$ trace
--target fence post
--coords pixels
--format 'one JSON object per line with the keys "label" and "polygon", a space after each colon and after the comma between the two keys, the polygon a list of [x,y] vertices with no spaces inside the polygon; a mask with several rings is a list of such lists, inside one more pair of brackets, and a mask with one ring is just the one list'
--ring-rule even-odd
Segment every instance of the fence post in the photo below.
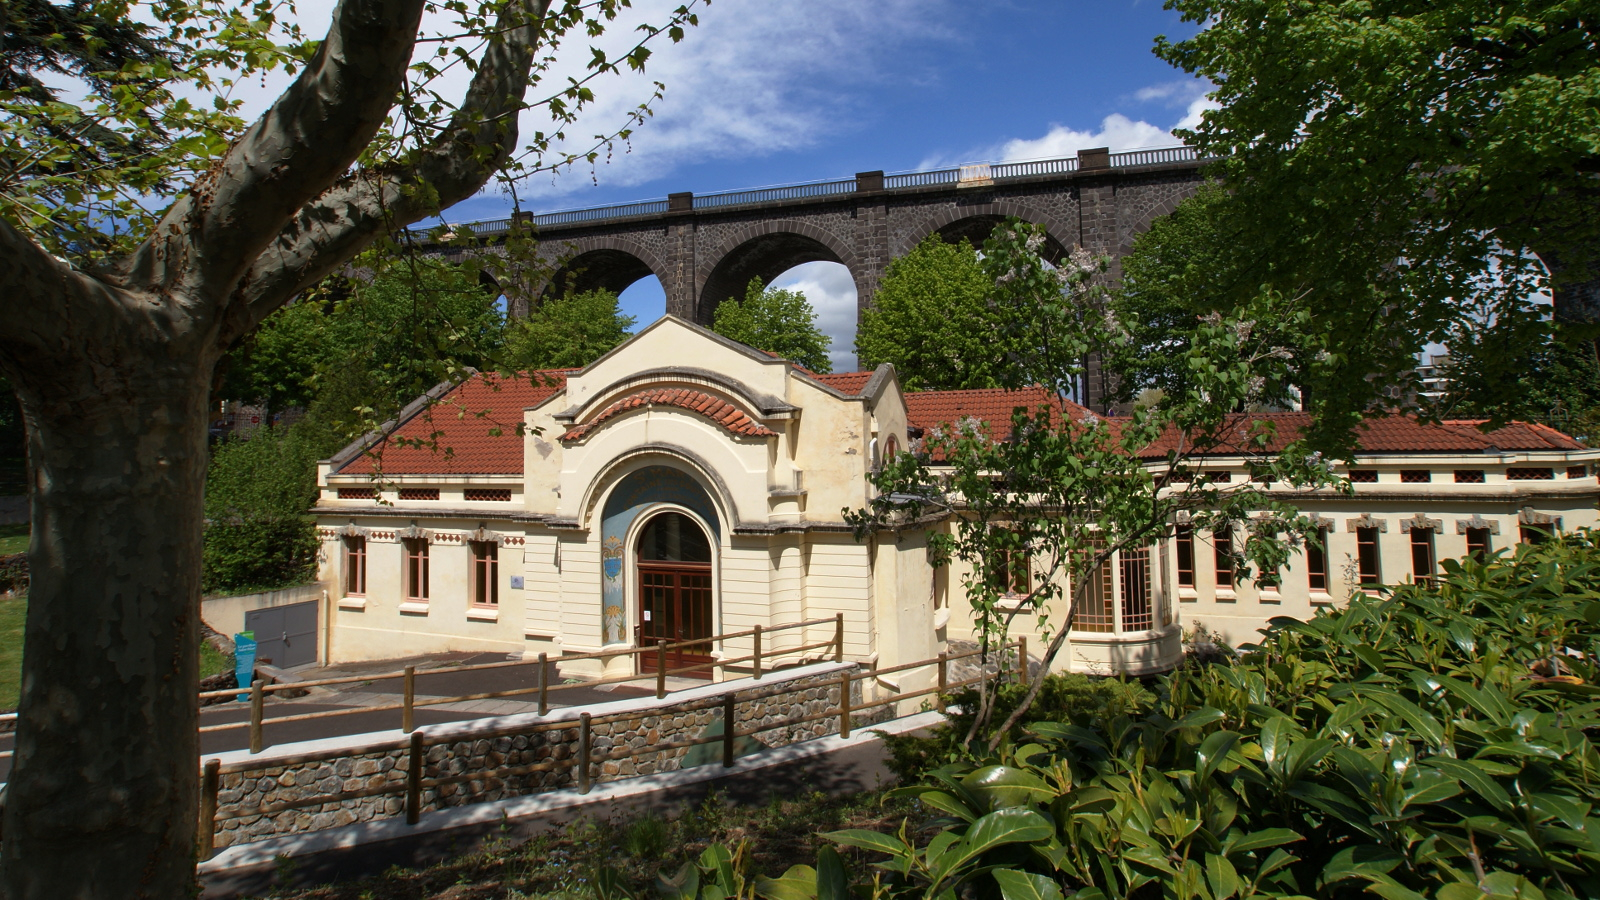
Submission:
{"label": "fence post", "polygon": [[836,613],[835,624],[834,653],[834,662],[842,662],[842,657],[844,637],[844,618],[842,613]]}
{"label": "fence post", "polygon": [[726,769],[734,764],[736,720],[736,702],[734,693],[730,691],[724,698],[723,722],[724,726],[723,745],[723,765]]}
{"label": "fence post", "polygon": [[264,746],[263,727],[264,701],[263,679],[255,679],[251,686],[251,705],[249,734],[249,753],[256,754],[262,752]]}
{"label": "fence post", "polygon": [[586,712],[580,715],[580,726],[578,746],[578,760],[577,764],[579,789],[580,794],[588,794],[591,788],[590,770],[591,714]]}
{"label": "fence post", "polygon": [[415,666],[406,666],[404,672],[404,690],[402,731],[409,734],[414,730],[415,671]]}
{"label": "fence post", "polygon": [[754,626],[753,639],[753,676],[754,680],[759,680],[762,676],[762,628],[759,624]]}
{"label": "fence post", "polygon": [[198,829],[198,854],[200,860],[209,860],[214,854],[215,824],[220,784],[220,759],[210,759],[204,765],[201,789],[201,802]]}
{"label": "fence post", "polygon": [[661,699],[666,696],[666,641],[658,638],[657,647],[657,675],[656,698]]}
{"label": "fence post", "polygon": [[423,772],[425,763],[423,751],[423,733],[413,731],[410,736],[409,751],[409,768],[407,774],[406,809],[406,822],[410,825],[416,825],[420,821]]}
{"label": "fence post", "polygon": [[945,712],[946,704],[946,694],[948,682],[948,653],[940,653],[938,657],[937,676],[938,681],[937,685],[938,689],[936,696],[937,709],[941,714]]}
{"label": "fence post", "polygon": [[539,672],[538,680],[539,692],[539,715],[548,715],[548,683],[547,654],[541,652],[538,656]]}
{"label": "fence post", "polygon": [[849,738],[851,729],[851,673],[847,671],[841,676],[840,687],[841,692],[840,703],[840,724],[839,737],[844,738]]}

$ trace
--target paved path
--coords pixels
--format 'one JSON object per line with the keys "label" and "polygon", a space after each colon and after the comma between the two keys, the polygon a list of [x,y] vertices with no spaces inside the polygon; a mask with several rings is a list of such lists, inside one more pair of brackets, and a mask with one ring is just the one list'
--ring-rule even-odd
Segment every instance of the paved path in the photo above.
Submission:
{"label": "paved path", "polygon": [[[360,709],[400,703],[404,679],[396,677],[312,689],[302,698],[270,699],[264,706],[264,739],[268,746],[394,729],[401,725],[400,709],[350,713],[321,719],[272,724],[274,718],[341,709]],[[295,672],[305,681],[367,673],[380,674],[417,664],[417,700],[538,687],[537,664],[462,672],[463,665],[505,661],[505,655],[458,653],[412,659],[380,661]],[[414,716],[418,726],[537,711],[537,694],[528,697],[419,706]],[[652,681],[589,687],[580,683],[566,686],[551,662],[549,676],[550,698],[551,708],[592,704],[655,694]],[[202,755],[246,748],[250,743],[247,723],[238,728],[201,734]],[[249,703],[234,702],[201,708],[201,726],[249,722]],[[705,683],[669,677],[669,691]],[[12,733],[0,734],[0,752],[15,747]],[[11,758],[0,758],[0,783],[9,777]]]}

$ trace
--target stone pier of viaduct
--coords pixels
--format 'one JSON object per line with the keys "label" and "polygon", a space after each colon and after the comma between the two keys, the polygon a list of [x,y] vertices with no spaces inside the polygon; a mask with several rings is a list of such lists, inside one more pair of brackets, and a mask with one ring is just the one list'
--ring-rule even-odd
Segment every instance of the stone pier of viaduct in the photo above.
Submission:
{"label": "stone pier of viaduct", "polygon": [[[854,280],[861,309],[869,304],[888,263],[931,234],[981,243],[995,224],[1009,215],[1046,226],[1050,252],[1058,256],[1076,245],[1113,258],[1113,277],[1120,257],[1130,250],[1134,237],[1199,187],[1201,163],[1190,149],[1182,147],[1111,154],[1104,149],[1081,151],[1076,158],[974,166],[899,175],[866,172],[845,180],[707,195],[675,194],[664,200],[523,217],[519,223],[533,226],[542,262],[555,274],[526,292],[507,289],[515,313],[546,292],[603,288],[618,292],[654,273],[664,287],[667,313],[708,324],[718,303],[742,294],[752,277],[768,283],[794,265],[827,260],[847,266]],[[511,230],[512,219],[465,225],[493,245]]]}

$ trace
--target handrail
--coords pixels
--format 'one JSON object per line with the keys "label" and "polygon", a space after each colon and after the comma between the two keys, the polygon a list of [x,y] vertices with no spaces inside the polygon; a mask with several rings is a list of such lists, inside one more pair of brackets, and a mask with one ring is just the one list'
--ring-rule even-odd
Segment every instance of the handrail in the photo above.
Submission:
{"label": "handrail", "polygon": [[[728,191],[688,197],[689,209],[714,209],[760,203],[848,194],[864,189],[855,177],[761,188]],[[660,215],[676,209],[669,200],[656,199],[597,207],[563,210],[531,215],[523,214],[523,220],[536,227],[566,225],[620,218]],[[1063,175],[1079,171],[1079,160],[1075,156],[1055,159],[972,164],[986,168],[992,180]],[[1187,146],[1117,152],[1109,154],[1108,163],[1112,169],[1203,161],[1195,149]],[[961,166],[931,170],[890,174],[882,177],[882,189],[889,191],[957,184],[961,182]],[[505,234],[513,228],[515,217],[506,217],[446,226],[447,230],[460,233],[463,229],[478,237],[491,237]]]}
{"label": "handrail", "polygon": [[[981,669],[977,676],[954,682],[947,682],[947,662],[990,652],[980,649],[907,663],[881,670],[843,671],[838,678],[839,697],[830,708],[740,730],[736,723],[737,702],[754,702],[768,697],[808,690],[811,686],[775,685],[765,688],[736,689],[720,696],[668,705],[675,714],[722,706],[723,733],[654,743],[642,748],[621,747],[598,753],[591,751],[593,726],[661,714],[660,710],[628,710],[595,717],[586,712],[577,717],[533,725],[517,723],[474,738],[487,739],[549,731],[579,730],[576,760],[554,759],[430,777],[423,775],[429,741],[424,732],[412,732],[407,739],[372,742],[362,746],[328,749],[284,757],[238,760],[225,765],[213,758],[203,766],[199,845],[202,860],[213,856],[216,825],[221,821],[405,792],[405,818],[413,826],[421,819],[422,790],[479,779],[498,779],[571,768],[580,793],[587,793],[591,785],[591,770],[595,765],[660,752],[721,742],[724,768],[734,765],[735,739],[836,718],[840,737],[850,737],[852,714],[930,695],[939,695],[938,709],[944,709],[944,696],[953,690],[1003,676],[1006,651],[1016,649],[1021,673],[1027,671],[1025,638],[996,647],[1001,667],[992,675]],[[357,790],[315,795],[281,803],[239,808],[224,815],[218,810],[219,776],[272,768],[284,768],[335,759],[410,748],[406,781]],[[875,680],[886,674],[937,665],[939,678],[935,686],[912,691],[895,690],[892,695],[855,704],[850,695],[857,679]],[[432,745],[449,744],[459,739],[444,735]]]}
{"label": "handrail", "polygon": [[[647,655],[657,656],[656,671],[560,685],[548,684],[548,655],[540,654],[537,659],[477,664],[418,672],[414,666],[399,671],[268,685],[258,679],[249,688],[250,715],[248,720],[200,726],[197,733],[213,733],[248,728],[250,753],[259,753],[266,747],[265,728],[268,723],[282,724],[377,712],[401,711],[403,732],[412,733],[416,708],[538,694],[540,714],[548,710],[548,697],[551,692],[582,687],[594,687],[655,679],[657,698],[667,696],[666,677],[701,672],[709,668],[722,668],[748,661],[753,662],[754,677],[760,678],[762,661],[773,661],[831,646],[836,659],[842,658],[844,633],[842,612],[831,618],[820,618],[770,627],[756,626],[747,630],[673,642],[660,641],[655,645],[589,652],[559,657],[562,663],[637,655],[641,664]],[[265,698],[268,693],[338,684],[389,680],[403,678],[404,688],[399,702],[269,717],[265,713]],[[538,686],[451,696],[416,698],[414,681],[418,675],[468,672],[518,666],[538,666]],[[666,653],[745,637],[754,637],[753,655],[669,669],[662,664]],[[835,632],[831,640],[762,652],[761,635],[832,624]],[[241,694],[237,689],[201,692],[201,698]]]}

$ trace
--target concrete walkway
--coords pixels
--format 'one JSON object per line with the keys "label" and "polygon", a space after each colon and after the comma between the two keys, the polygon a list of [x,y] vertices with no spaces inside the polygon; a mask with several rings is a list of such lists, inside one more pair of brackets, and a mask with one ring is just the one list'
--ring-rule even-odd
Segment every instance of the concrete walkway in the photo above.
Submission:
{"label": "concrete walkway", "polygon": [[[599,783],[586,795],[567,789],[426,813],[415,827],[395,818],[229,847],[199,866],[204,899],[216,900],[263,893],[276,886],[310,886],[380,872],[393,865],[420,866],[469,852],[488,838],[523,839],[582,817],[613,820],[630,818],[647,811],[671,816],[700,803],[713,790],[729,801],[743,805],[767,803],[771,798],[819,790],[838,796],[892,784],[893,777],[883,764],[888,754],[876,732],[901,734],[931,727],[944,721],[939,713],[925,713],[880,724],[847,739],[831,736],[741,757],[731,769],[712,764],[651,776]],[[289,885],[279,885],[276,874],[284,868],[293,870]],[[280,866],[279,858],[292,860],[293,866]]]}

